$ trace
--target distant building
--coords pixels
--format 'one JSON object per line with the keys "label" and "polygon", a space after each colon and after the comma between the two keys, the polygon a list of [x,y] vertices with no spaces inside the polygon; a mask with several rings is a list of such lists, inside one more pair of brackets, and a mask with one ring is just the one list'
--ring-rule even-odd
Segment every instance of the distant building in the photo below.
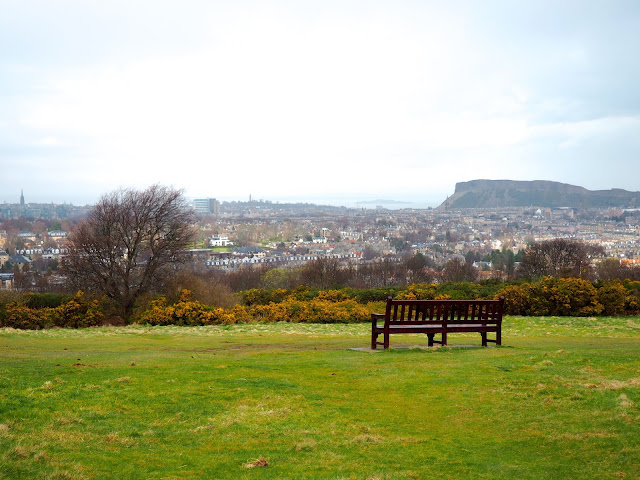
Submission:
{"label": "distant building", "polygon": [[0,273],[0,288],[5,289],[13,289],[14,274],[12,273]]}
{"label": "distant building", "polygon": [[232,252],[237,255],[248,255],[252,256],[265,257],[265,251],[261,247],[249,246],[243,247],[235,247]]}
{"label": "distant building", "polygon": [[31,264],[32,260],[28,258],[23,255],[14,255],[8,259],[8,262],[12,265],[16,265]]}
{"label": "distant building", "polygon": [[9,259],[10,257],[8,253],[4,251],[0,251],[0,267],[4,265]]}
{"label": "distant building", "polygon": [[210,239],[209,244],[212,247],[225,247],[233,244],[230,242],[228,236],[215,236]]}
{"label": "distant building", "polygon": [[22,239],[26,240],[35,241],[36,239],[36,234],[32,232],[19,232],[17,236]]}
{"label": "distant building", "polygon": [[196,213],[204,215],[219,214],[219,210],[220,206],[219,202],[214,198],[208,198],[206,199],[195,199],[193,202],[193,207]]}

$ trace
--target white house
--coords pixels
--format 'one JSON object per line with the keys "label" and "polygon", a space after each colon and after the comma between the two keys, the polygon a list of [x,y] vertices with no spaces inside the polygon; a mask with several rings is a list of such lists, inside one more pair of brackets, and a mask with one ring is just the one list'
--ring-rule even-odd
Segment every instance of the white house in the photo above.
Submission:
{"label": "white house", "polygon": [[211,247],[225,247],[233,244],[229,241],[228,236],[215,236],[210,239],[209,243]]}

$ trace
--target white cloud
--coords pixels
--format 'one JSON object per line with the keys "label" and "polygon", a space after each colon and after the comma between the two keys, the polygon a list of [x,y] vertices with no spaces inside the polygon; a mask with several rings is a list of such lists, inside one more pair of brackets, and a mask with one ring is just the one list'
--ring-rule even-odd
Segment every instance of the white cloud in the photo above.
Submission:
{"label": "white cloud", "polygon": [[[545,8],[517,8],[508,2],[491,12],[470,4],[379,4],[374,7],[356,2],[316,6],[275,2],[268,4],[189,4],[183,12],[172,4],[154,5],[146,22],[137,3],[134,12],[123,8],[59,5],[46,14],[61,20],[76,8],[85,22],[64,24],[74,42],[58,40],[50,25],[40,41],[50,41],[60,64],[48,64],[30,51],[24,61],[5,66],[16,92],[10,96],[2,118],[8,133],[1,138],[14,148],[45,147],[30,159],[57,163],[58,181],[96,195],[121,185],[172,184],[196,195],[246,198],[250,192],[269,198],[314,195],[416,196],[425,191],[451,194],[454,182],[478,178],[517,178],[543,174],[553,181],[554,161],[537,155],[560,155],[558,163],[576,161],[559,151],[575,153],[597,138],[603,146],[612,139],[637,149],[631,138],[637,130],[637,116],[605,111],[586,78],[599,60],[592,43],[609,41],[571,29],[573,36],[558,30],[540,39],[528,23],[544,18]],[[35,25],[24,30],[37,45]],[[395,175],[403,180],[396,185],[387,180]],[[95,28],[95,35],[87,35],[87,24]],[[76,46],[86,36],[87,46]]]}
{"label": "white cloud", "polygon": [[52,147],[63,146],[64,144],[57,138],[52,136],[48,136],[48,137],[41,138],[37,143],[39,145],[47,147]]}

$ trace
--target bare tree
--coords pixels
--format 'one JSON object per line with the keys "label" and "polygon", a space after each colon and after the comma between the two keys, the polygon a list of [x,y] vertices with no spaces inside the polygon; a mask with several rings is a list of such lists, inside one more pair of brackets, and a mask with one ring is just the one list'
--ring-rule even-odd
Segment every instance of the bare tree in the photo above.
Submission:
{"label": "bare tree", "polygon": [[567,239],[555,239],[546,241],[532,243],[525,251],[519,270],[519,276],[526,278],[535,278],[544,276],[559,277],[575,277],[587,279],[593,276],[592,258],[603,253],[602,247],[595,247],[579,241]]}
{"label": "bare tree", "polygon": [[366,245],[363,250],[362,252],[362,256],[363,260],[368,260],[366,261],[372,260],[379,256],[379,252],[373,247],[370,245]]}
{"label": "bare tree", "polygon": [[617,279],[624,279],[628,277],[628,269],[625,265],[621,264],[620,260],[616,258],[604,258],[596,267],[597,276],[600,280],[609,281]]}
{"label": "bare tree", "polygon": [[432,268],[436,265],[433,261],[419,252],[414,255],[405,259],[403,265],[406,269],[406,279],[411,283],[421,283],[433,281]]}
{"label": "bare tree", "polygon": [[72,286],[103,294],[117,303],[123,318],[130,318],[137,298],[159,286],[168,275],[173,264],[181,262],[186,258],[186,250],[194,235],[192,213],[187,208],[181,192],[172,188],[155,185],[143,191],[128,189],[120,190],[104,195],[89,214],[87,219],[79,224],[69,237],[72,252],[64,258],[63,269]]}
{"label": "bare tree", "polygon": [[477,279],[479,274],[477,268],[472,265],[474,264],[464,261],[466,260],[455,257],[447,262],[441,274],[442,281],[455,283],[464,282],[475,282]]}
{"label": "bare tree", "polygon": [[342,268],[338,259],[330,258],[319,258],[309,262],[303,266],[300,272],[302,283],[315,288],[324,289],[343,286],[347,283],[348,277],[348,271]]}

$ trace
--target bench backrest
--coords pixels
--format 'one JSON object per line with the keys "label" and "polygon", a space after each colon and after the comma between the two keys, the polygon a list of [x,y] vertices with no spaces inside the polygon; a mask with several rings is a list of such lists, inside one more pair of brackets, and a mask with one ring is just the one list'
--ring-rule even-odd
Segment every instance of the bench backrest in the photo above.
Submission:
{"label": "bench backrest", "polygon": [[504,306],[504,296],[497,300],[395,300],[389,297],[386,304],[385,321],[390,325],[409,325],[440,324],[444,323],[451,324],[501,324]]}

